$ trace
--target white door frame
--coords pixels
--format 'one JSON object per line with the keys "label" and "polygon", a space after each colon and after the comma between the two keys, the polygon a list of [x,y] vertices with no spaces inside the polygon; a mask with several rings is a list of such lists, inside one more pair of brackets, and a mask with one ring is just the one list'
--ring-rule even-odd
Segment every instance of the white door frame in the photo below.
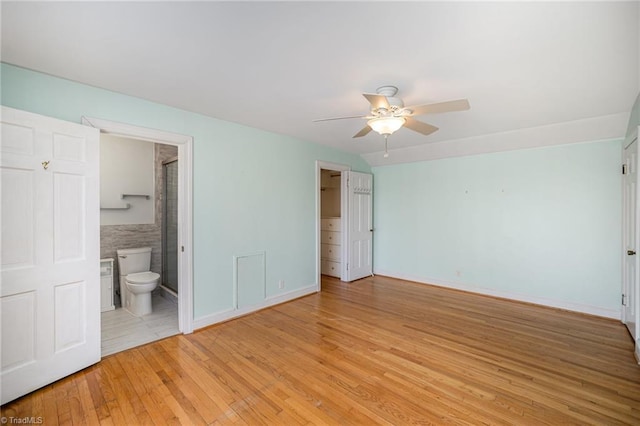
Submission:
{"label": "white door frame", "polygon": [[[317,160],[315,164],[316,172],[316,273],[317,281],[316,283],[317,291],[321,290],[321,210],[321,170],[341,171],[350,171],[352,166],[336,163],[328,162]],[[341,280],[344,280],[346,276],[346,262],[343,260],[346,259],[346,218],[348,214],[348,206],[345,198],[345,194],[341,193],[341,257]]]}
{"label": "white door frame", "polygon": [[178,146],[178,169],[179,176],[178,199],[178,219],[180,225],[178,229],[178,240],[183,249],[178,260],[178,272],[179,280],[178,285],[179,331],[185,334],[193,333],[193,227],[192,223],[193,211],[193,183],[192,179],[193,161],[193,137],[159,130],[146,128],[118,122],[82,116],[82,123],[98,129],[103,133],[157,143]]}

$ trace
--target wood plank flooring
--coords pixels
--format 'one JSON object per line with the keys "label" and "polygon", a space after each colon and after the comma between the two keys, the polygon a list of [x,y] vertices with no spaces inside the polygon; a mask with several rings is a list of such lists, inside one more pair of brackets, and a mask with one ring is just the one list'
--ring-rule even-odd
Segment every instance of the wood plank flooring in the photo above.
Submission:
{"label": "wood plank flooring", "polygon": [[2,417],[42,416],[45,424],[133,425],[138,424],[283,424],[384,424],[593,425],[640,424],[640,368],[634,359],[632,341],[623,325],[615,321],[380,277],[366,279],[348,284],[324,276],[322,292],[187,335],[176,336],[103,358],[102,362],[2,407]]}

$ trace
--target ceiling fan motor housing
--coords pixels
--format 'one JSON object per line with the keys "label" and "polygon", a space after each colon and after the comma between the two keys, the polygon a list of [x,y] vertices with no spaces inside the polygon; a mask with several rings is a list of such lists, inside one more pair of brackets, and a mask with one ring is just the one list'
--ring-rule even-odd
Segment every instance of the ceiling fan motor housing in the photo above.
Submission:
{"label": "ceiling fan motor housing", "polygon": [[404,107],[403,101],[399,98],[394,96],[398,93],[398,88],[394,86],[388,85],[386,86],[382,86],[376,89],[377,94],[385,96],[391,109],[387,110],[386,108],[376,108],[371,110],[372,114],[378,116],[382,116],[393,115]]}

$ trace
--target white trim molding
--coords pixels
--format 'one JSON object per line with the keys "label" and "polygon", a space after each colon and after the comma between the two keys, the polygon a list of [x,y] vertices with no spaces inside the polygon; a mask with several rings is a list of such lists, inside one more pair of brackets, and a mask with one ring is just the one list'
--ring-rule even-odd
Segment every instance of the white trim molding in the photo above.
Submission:
{"label": "white trim molding", "polygon": [[192,175],[193,167],[193,137],[179,134],[96,118],[82,116],[82,124],[99,129],[102,133],[156,143],[174,145],[178,147],[179,182],[178,191],[179,204],[178,209],[178,223],[181,225],[178,230],[178,240],[182,249],[178,264],[179,281],[178,286],[179,330],[185,334],[193,332],[193,179]]}
{"label": "white trim molding", "polygon": [[270,307],[291,301],[317,292],[317,285],[313,284],[305,287],[265,298],[265,300],[260,303],[238,309],[231,308],[221,311],[196,318],[193,323],[193,329],[196,330],[243,316]]}
{"label": "white trim molding", "polygon": [[602,317],[620,320],[621,316],[621,309],[609,309],[583,304],[556,300],[547,298],[526,295],[511,292],[478,287],[462,283],[441,280],[415,276],[383,270],[374,270],[375,275],[385,276],[415,282],[421,284],[430,285],[478,294],[517,301],[559,309],[587,314]]}

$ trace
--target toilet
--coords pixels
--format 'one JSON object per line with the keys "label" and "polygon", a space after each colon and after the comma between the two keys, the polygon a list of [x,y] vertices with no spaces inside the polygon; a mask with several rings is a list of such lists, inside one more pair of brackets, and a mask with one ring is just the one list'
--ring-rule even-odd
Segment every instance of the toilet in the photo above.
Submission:
{"label": "toilet", "polygon": [[143,248],[121,249],[116,251],[119,269],[120,283],[120,291],[122,307],[126,309],[135,316],[149,315],[152,311],[151,292],[157,287],[159,280],[160,274],[150,271],[151,257],[152,248],[148,247]]}

